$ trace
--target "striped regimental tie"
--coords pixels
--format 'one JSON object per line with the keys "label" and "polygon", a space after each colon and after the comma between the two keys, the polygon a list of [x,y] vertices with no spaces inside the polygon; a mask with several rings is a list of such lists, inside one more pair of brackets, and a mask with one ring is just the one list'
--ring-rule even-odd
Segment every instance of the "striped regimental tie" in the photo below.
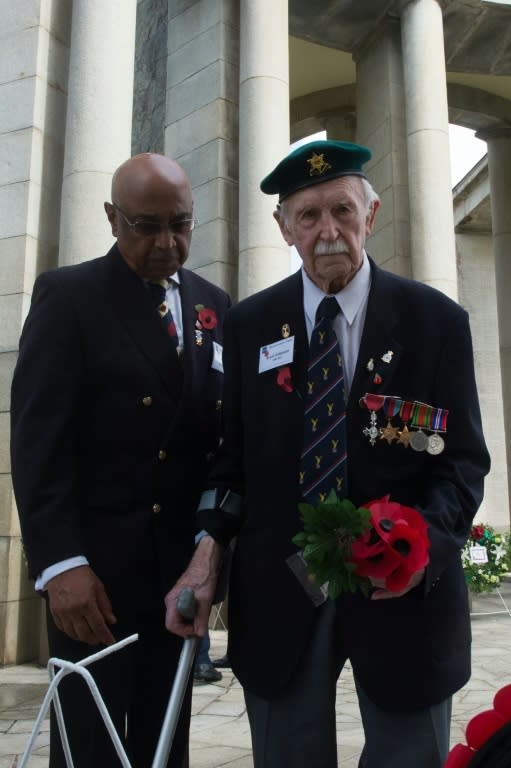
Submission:
{"label": "striped regimental tie", "polygon": [[156,308],[159,315],[162,320],[165,329],[177,352],[178,351],[179,341],[176,326],[170,309],[166,301],[166,292],[170,282],[165,278],[157,282],[149,282],[148,284],[151,294],[153,304]]}
{"label": "striped regimental tie", "polygon": [[316,321],[310,340],[304,427],[304,441],[300,464],[300,486],[303,499],[315,504],[325,498],[332,488],[342,499],[347,493],[347,449],[346,426],[346,406],[344,394],[344,378],[342,357],[338,340],[332,326],[332,321],[341,310],[335,297],[326,297],[321,301],[316,314]]}

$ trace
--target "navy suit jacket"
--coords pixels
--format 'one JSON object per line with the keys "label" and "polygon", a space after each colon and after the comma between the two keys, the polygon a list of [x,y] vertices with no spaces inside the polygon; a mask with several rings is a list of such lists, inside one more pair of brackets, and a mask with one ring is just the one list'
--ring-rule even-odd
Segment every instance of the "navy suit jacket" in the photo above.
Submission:
{"label": "navy suit jacket", "polygon": [[[216,450],[219,442],[223,373],[212,368],[213,340],[222,343],[222,321],[230,302],[226,293],[187,269],[180,270],[180,289],[184,335],[184,355],[179,363],[142,280],[127,265],[115,245],[105,257],[44,273],[35,282],[31,307],[20,340],[20,349],[12,387],[12,475],[30,573],[33,578],[47,566],[78,554],[85,555],[109,594],[115,613],[122,615],[152,601],[163,609],[162,597],[185,567],[193,550],[195,529],[194,512],[206,474],[208,456]],[[196,345],[197,303],[217,312],[218,326],[202,332],[202,345]]]}
{"label": "navy suit jacket", "polygon": [[[360,595],[337,598],[339,638],[367,695],[388,710],[420,708],[444,699],[466,682],[470,672],[470,631],[466,589],[459,554],[483,494],[483,479],[490,465],[482,433],[467,312],[436,290],[384,271],[371,263],[372,279],[365,324],[347,408],[348,452],[348,496],[356,505],[390,494],[393,500],[419,508],[427,519],[431,543],[430,560],[423,583],[404,597],[374,603]],[[282,338],[282,326],[287,323],[295,337],[294,360],[291,367],[294,386],[305,392],[308,345],[304,315],[301,271],[287,279],[243,301],[229,312],[224,326],[225,408],[225,440],[210,478],[210,487],[232,490],[243,497],[241,520],[216,509],[200,512],[200,523],[221,541],[238,536],[230,583],[229,656],[234,670],[244,687],[263,697],[275,697],[290,680],[310,635],[316,610],[285,561],[296,549],[291,540],[300,529],[298,472],[303,436],[303,399],[278,387],[276,369],[258,374],[259,348]],[[449,411],[444,453],[435,456],[380,439],[372,446],[362,430],[369,425],[369,414],[359,401],[369,391],[429,404]]]}

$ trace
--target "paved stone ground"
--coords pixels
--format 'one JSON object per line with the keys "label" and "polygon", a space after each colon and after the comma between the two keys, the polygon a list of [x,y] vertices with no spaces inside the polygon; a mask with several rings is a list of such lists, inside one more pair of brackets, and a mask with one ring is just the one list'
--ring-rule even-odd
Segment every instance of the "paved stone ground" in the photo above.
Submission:
{"label": "paved stone ground", "polygon": [[[475,598],[472,605],[473,653],[473,672],[471,680],[455,697],[453,710],[452,743],[464,740],[464,727],[472,715],[490,707],[495,692],[503,685],[511,682],[511,613],[506,612],[505,603],[511,611],[511,580],[501,590],[505,605],[496,593]],[[241,687],[230,670],[223,670],[223,679],[216,684],[194,685],[193,712],[191,731],[191,768],[252,768],[249,730]],[[11,667],[0,668],[0,768],[16,768],[25,748],[47,686],[47,670],[30,664]],[[356,768],[363,740],[351,670],[346,667],[338,683],[337,712],[339,763],[341,768]],[[48,722],[46,719],[27,768],[47,768],[48,742]],[[216,658],[225,654],[226,632],[215,629],[211,634],[212,640],[211,657]]]}

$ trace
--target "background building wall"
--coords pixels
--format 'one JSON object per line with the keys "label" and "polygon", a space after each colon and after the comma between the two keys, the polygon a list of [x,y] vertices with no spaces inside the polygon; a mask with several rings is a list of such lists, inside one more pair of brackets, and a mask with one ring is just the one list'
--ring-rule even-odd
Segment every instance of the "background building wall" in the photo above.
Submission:
{"label": "background building wall", "polygon": [[65,0],[19,0],[15,3],[2,0],[0,7],[2,22],[0,34],[0,376],[0,664],[37,657],[39,650],[39,626],[41,603],[27,579],[10,473],[9,440],[10,381],[16,360],[19,335],[28,309],[33,282],[38,273],[57,264],[60,208],[71,14],[71,4]]}
{"label": "background building wall", "polygon": [[137,7],[134,84],[133,107],[132,155],[149,151],[161,153],[164,151],[164,132],[166,105],[167,61],[168,9],[168,0],[138,0]]}

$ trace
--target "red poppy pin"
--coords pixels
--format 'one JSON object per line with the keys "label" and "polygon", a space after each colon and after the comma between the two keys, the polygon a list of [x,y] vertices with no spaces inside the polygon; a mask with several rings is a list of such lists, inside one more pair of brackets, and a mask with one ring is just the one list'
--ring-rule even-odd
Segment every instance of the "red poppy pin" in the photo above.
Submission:
{"label": "red poppy pin", "polygon": [[292,377],[291,370],[289,366],[283,366],[278,369],[277,378],[277,383],[280,388],[285,392],[290,393],[294,391],[294,386],[292,381]]}
{"label": "red poppy pin", "polygon": [[202,329],[213,330],[217,325],[217,317],[215,311],[212,309],[204,307],[205,306],[201,304],[194,305],[197,312],[197,320],[196,324],[197,328]]}
{"label": "red poppy pin", "polygon": [[195,344],[200,347],[203,345],[203,330],[212,330],[216,327],[218,322],[216,314],[214,310],[206,307],[202,304],[198,304],[194,306],[197,313],[197,318],[195,324]]}

